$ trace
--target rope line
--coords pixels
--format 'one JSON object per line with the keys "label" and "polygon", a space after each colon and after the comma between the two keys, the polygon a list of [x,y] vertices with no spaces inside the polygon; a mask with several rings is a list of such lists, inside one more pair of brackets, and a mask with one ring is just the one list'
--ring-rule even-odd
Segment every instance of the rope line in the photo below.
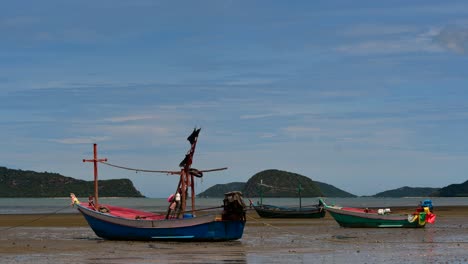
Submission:
{"label": "rope line", "polygon": [[0,231],[7,231],[11,229],[27,225],[42,219],[50,216],[54,214],[56,214],[61,211],[65,209],[69,208],[69,205],[66,206],[55,211],[41,216],[37,218],[27,222],[22,223],[17,225],[2,229]]}
{"label": "rope line", "polygon": [[251,216],[247,215],[247,218],[249,218],[249,220],[252,220],[258,223],[260,223],[266,226],[268,226],[279,230],[283,230],[282,228],[274,226],[274,225],[258,220],[258,219]]}
{"label": "rope line", "polygon": [[295,232],[291,232],[283,228],[279,227],[273,225],[260,220],[251,216],[247,215],[247,218],[256,222],[259,223],[264,224],[262,225],[267,226],[284,232],[290,235],[296,235],[302,238],[306,238],[307,237],[303,234]]}
{"label": "rope line", "polygon": [[[198,209],[193,210],[195,212],[209,210],[223,208],[224,206],[223,205],[219,206],[206,208]],[[192,212],[192,210],[186,210],[184,213],[187,212]]]}
{"label": "rope line", "polygon": [[178,171],[170,171],[156,170],[138,169],[122,166],[117,165],[106,162],[100,161],[102,164],[117,168],[134,171],[137,172],[142,172],[159,173],[173,174],[177,174],[180,172]]}

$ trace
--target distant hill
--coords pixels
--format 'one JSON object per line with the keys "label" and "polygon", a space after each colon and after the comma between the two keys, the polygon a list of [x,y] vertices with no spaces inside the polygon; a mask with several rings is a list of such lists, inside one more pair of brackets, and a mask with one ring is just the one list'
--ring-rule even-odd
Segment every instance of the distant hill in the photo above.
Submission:
{"label": "distant hill", "polygon": [[[56,173],[27,171],[11,169],[4,167],[0,167],[0,197],[68,197],[71,192],[75,193],[79,197],[84,197],[93,195],[94,191],[94,182],[75,179],[70,177],[63,176]],[[99,196],[104,197],[144,197],[134,186],[132,182],[128,179],[115,179],[111,180],[99,180]]]}
{"label": "distant hill", "polygon": [[[263,197],[298,197],[298,186],[301,185],[302,189],[301,193],[302,197],[314,197],[323,196],[323,193],[317,185],[311,179],[299,174],[278,170],[271,169],[260,172],[251,177],[247,182],[243,192],[245,197],[258,197],[261,190],[263,193]],[[265,185],[271,186],[272,187],[261,186],[258,184],[262,182]]]}
{"label": "distant hill", "polygon": [[457,184],[452,184],[438,190],[433,193],[432,196],[441,197],[468,197],[468,181],[463,182],[465,183]]}
{"label": "distant hill", "polygon": [[[356,196],[328,184],[314,181],[307,177],[299,174],[278,170],[266,170],[253,175],[246,183],[236,182],[225,184],[218,184],[211,187],[197,196],[202,197],[223,197],[224,193],[230,191],[238,190],[242,191],[245,197],[259,197],[261,190],[264,197],[298,197],[298,191],[297,189],[300,183],[302,188],[301,195],[303,197],[316,197],[320,196],[335,197],[354,197]],[[262,182],[263,186],[258,185]]]}
{"label": "distant hill", "polygon": [[242,191],[244,188],[246,183],[240,182],[231,182],[233,183],[221,184],[217,184],[209,188],[197,195],[199,197],[223,197],[225,192],[226,193],[232,191]]}
{"label": "distant hill", "polygon": [[400,188],[389,190],[375,194],[373,197],[426,197],[430,196],[441,188],[420,187],[411,187],[405,186]]}
{"label": "distant hill", "polygon": [[340,189],[332,185],[316,181],[314,181],[318,186],[326,198],[327,197],[338,197],[343,198],[356,197],[356,195],[350,193]]}

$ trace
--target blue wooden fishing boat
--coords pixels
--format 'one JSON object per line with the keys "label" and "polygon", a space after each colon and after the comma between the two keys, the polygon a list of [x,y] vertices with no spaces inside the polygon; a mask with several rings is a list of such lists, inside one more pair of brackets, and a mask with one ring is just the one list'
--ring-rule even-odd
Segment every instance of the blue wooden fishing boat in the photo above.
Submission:
{"label": "blue wooden fishing boat", "polygon": [[[72,203],[84,217],[96,235],[104,239],[117,240],[165,240],[188,241],[219,241],[236,240],[242,237],[246,221],[245,213],[246,209],[241,192],[234,191],[226,193],[222,204],[218,208],[223,210],[219,212],[205,213],[199,216],[195,214],[202,211],[195,209],[194,177],[202,177],[204,172],[219,171],[227,168],[204,170],[198,170],[191,168],[192,161],[200,129],[195,129],[187,139],[192,144],[184,160],[180,163],[181,171],[159,171],[134,169],[107,163],[107,159],[97,159],[97,147],[94,143],[94,160],[82,160],[94,162],[95,170],[94,184],[95,190],[94,197],[90,197],[88,203],[80,203],[73,192],[71,195]],[[99,163],[123,169],[140,171],[164,173],[180,176],[180,180],[175,192],[168,200],[170,204],[166,214],[161,214],[104,204],[100,204],[98,200],[97,173],[97,163]],[[191,211],[185,211],[189,188],[191,190],[192,204]]]}

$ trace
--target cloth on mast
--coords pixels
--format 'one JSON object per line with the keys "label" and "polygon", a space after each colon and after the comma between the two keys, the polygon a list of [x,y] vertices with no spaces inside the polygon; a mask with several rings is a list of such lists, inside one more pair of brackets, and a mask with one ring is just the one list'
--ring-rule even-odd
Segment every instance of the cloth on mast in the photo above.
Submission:
{"label": "cloth on mast", "polygon": [[194,131],[192,133],[187,139],[190,143],[190,144],[194,144],[195,141],[198,136],[201,129],[201,128],[197,129],[194,129]]}

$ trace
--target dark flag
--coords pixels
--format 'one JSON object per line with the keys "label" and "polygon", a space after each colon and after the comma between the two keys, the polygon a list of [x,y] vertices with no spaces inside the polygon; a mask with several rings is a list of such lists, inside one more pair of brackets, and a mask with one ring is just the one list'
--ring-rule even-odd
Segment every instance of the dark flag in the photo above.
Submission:
{"label": "dark flag", "polygon": [[180,162],[179,167],[185,167],[185,166],[187,163],[190,157],[190,154],[186,154],[185,159],[184,157],[183,161]]}
{"label": "dark flag", "polygon": [[192,133],[187,139],[190,143],[191,144],[193,144],[198,136],[201,129],[201,128],[197,129],[194,129],[194,131]]}

